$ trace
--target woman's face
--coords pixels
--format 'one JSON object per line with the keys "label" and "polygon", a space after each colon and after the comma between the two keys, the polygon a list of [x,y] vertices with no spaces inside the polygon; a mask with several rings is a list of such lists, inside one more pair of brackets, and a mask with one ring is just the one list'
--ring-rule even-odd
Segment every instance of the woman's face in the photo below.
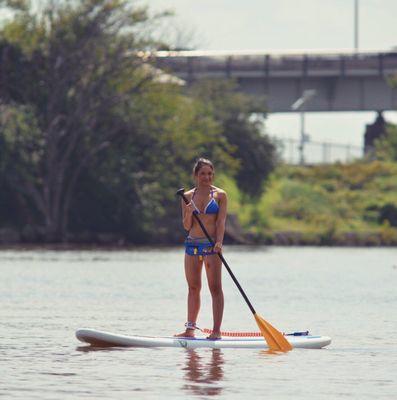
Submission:
{"label": "woman's face", "polygon": [[205,186],[212,185],[212,184],[214,177],[214,173],[213,169],[209,166],[207,165],[203,165],[199,170],[195,176],[197,185],[201,185]]}

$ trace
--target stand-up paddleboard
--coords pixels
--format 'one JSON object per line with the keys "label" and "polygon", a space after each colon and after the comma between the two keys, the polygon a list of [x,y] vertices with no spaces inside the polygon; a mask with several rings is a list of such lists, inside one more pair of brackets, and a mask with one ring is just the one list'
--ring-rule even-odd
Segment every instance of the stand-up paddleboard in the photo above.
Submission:
{"label": "stand-up paddleboard", "polygon": [[[122,335],[90,329],[77,329],[76,334],[77,339],[95,346],[134,347],[171,347],[194,348],[213,348],[217,349],[226,348],[242,348],[269,349],[263,337],[239,336],[221,337],[223,339],[213,340],[198,336],[194,338],[178,337],[131,336]],[[285,335],[287,339],[294,348],[317,349],[323,348],[331,343],[331,338],[326,336],[316,336],[308,334],[308,332],[295,332],[297,333]]]}

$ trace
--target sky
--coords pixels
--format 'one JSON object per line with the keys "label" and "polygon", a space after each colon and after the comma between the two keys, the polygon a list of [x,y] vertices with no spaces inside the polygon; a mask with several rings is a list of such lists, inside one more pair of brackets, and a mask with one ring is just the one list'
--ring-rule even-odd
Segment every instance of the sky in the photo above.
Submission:
{"label": "sky", "polygon": [[[260,50],[264,51],[302,49],[314,51],[320,49],[325,50],[354,49],[354,0],[150,0],[146,2],[142,0],[140,4],[148,4],[151,11],[172,10],[176,13],[172,24],[188,38],[193,37],[192,42],[198,50]],[[358,0],[359,8],[359,50],[389,50],[397,45],[397,0]],[[306,131],[312,140],[322,142],[350,143],[352,145],[362,146],[365,124],[374,122],[376,113],[359,112],[357,113],[306,113]],[[277,114],[268,116],[266,127],[268,133],[280,138],[299,138],[300,117],[296,114]],[[384,113],[385,118],[397,124],[397,112]]]}
{"label": "sky", "polygon": [[[354,0],[188,0],[141,0],[141,3],[146,4],[153,10],[174,10],[177,17],[178,25],[189,30],[194,28],[202,44],[201,49],[224,50],[319,49],[354,48]],[[397,45],[397,0],[359,0],[360,48],[387,49]]]}

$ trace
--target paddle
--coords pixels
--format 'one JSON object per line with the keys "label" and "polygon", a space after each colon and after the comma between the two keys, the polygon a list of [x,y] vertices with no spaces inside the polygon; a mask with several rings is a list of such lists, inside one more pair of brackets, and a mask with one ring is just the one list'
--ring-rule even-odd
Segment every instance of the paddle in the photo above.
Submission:
{"label": "paddle", "polygon": [[[217,253],[217,254],[226,268],[232,279],[236,285],[254,316],[257,324],[263,336],[267,343],[270,350],[277,351],[282,351],[284,352],[292,350],[291,344],[287,341],[283,334],[257,314],[255,310],[229,266],[225,259],[221,253]],[[213,247],[215,245],[202,222],[198,216],[197,211],[193,211],[193,217],[196,219],[205,235]],[[177,195],[182,197],[185,203],[190,204],[184,193],[184,188],[182,188],[177,191]]]}

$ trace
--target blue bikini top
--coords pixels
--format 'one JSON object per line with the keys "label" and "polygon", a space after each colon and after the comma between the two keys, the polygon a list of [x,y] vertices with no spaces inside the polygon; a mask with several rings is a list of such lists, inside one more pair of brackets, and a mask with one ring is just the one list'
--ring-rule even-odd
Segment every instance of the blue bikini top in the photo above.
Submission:
{"label": "blue bikini top", "polygon": [[211,198],[204,209],[204,212],[201,212],[196,205],[193,200],[194,197],[197,189],[195,187],[192,197],[191,202],[193,205],[198,214],[217,214],[219,211],[219,206],[217,202],[213,196],[215,191],[211,188],[210,194]]}

